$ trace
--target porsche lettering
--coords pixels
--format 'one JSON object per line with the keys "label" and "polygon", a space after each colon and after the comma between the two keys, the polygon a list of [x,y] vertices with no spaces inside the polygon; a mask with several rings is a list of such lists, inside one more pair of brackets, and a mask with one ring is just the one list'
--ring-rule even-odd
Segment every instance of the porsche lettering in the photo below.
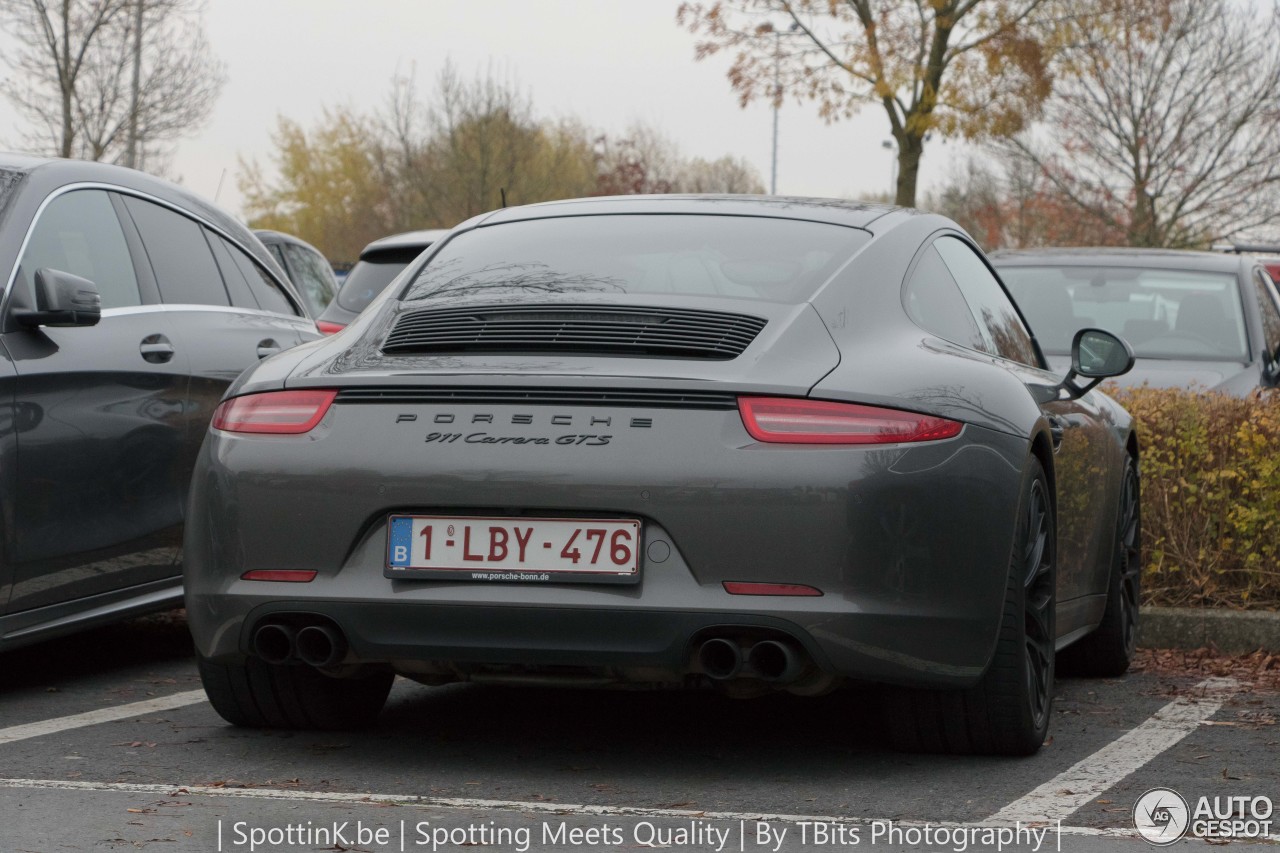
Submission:
{"label": "porsche lettering", "polygon": [[[636,429],[653,428],[653,417],[616,418],[610,415],[553,414],[537,418],[533,414],[517,413],[509,416],[490,413],[473,413],[469,415],[444,412],[430,416],[430,423],[443,425],[464,424],[481,424],[529,426],[545,425],[560,426],[613,427],[616,419],[618,425]],[[417,423],[421,417],[416,413],[397,413],[395,423]]]}

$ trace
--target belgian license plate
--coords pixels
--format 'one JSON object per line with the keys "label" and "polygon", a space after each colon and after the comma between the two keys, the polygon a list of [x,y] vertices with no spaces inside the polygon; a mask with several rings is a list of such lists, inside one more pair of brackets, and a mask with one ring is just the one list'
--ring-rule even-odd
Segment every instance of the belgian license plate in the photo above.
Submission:
{"label": "belgian license plate", "polygon": [[641,528],[639,520],[395,515],[389,520],[386,576],[395,578],[446,579],[489,581],[631,583],[638,581]]}

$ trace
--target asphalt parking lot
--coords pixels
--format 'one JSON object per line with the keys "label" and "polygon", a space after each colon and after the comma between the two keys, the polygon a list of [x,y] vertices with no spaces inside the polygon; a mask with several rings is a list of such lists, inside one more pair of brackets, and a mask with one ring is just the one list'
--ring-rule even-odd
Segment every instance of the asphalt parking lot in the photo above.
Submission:
{"label": "asphalt parking lot", "polygon": [[[967,849],[995,849],[1000,839],[979,833],[1002,826],[1025,834],[1006,838],[1005,850],[1144,850],[1149,845],[1134,834],[1131,811],[1136,798],[1153,787],[1172,788],[1188,799],[1236,796],[1280,798],[1280,696],[1244,683],[1192,674],[1141,672],[1117,680],[1060,680],[1050,741],[1035,757],[1019,760],[908,755],[887,751],[874,693],[846,692],[814,700],[786,696],[739,702],[711,694],[522,689],[470,685],[430,688],[399,680],[376,728],[359,734],[264,732],[227,727],[203,700],[183,621],[171,616],[145,619],[0,655],[0,849],[8,853],[142,849],[185,851],[374,851],[482,848],[492,850],[676,849],[709,850],[959,849],[961,829]],[[925,825],[954,835],[922,837]]]}

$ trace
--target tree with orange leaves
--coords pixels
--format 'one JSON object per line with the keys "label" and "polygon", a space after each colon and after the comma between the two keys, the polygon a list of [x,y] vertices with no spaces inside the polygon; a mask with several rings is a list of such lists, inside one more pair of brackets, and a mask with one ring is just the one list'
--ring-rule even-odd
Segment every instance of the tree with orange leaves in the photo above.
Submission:
{"label": "tree with orange leaves", "polygon": [[743,105],[761,97],[780,104],[785,92],[815,101],[826,120],[848,117],[870,102],[882,105],[898,152],[896,204],[914,206],[919,166],[928,135],[1005,136],[1021,131],[1027,118],[1050,93],[1049,62],[1058,45],[1060,20],[1052,9],[1064,0],[707,0],[685,0],[679,7],[676,20],[700,38],[695,51],[699,59],[724,50],[737,51],[728,76]]}

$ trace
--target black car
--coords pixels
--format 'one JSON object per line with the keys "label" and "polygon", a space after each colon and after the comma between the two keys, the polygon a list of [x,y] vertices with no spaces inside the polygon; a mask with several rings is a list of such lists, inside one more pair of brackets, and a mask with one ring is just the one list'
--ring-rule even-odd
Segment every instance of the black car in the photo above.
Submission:
{"label": "black car", "polygon": [[297,237],[279,231],[260,229],[253,232],[286,272],[292,282],[304,298],[312,316],[318,316],[333,300],[339,288],[338,282],[330,263],[318,249]]}
{"label": "black car", "polygon": [[426,249],[449,233],[447,230],[423,230],[398,234],[379,239],[366,246],[357,262],[346,276],[337,296],[319,316],[317,326],[323,334],[333,334],[344,328],[416,258]]}
{"label": "black car", "polygon": [[0,649],[180,602],[181,539],[190,475],[212,414],[228,385],[251,363],[318,336],[298,294],[251,232],[214,206],[176,186],[131,170],[95,163],[0,155],[0,274],[5,287],[0,307],[0,489],[4,510],[0,572]]}
{"label": "black car", "polygon": [[1242,395],[1258,387],[1274,387],[1280,380],[1280,297],[1265,267],[1266,259],[1258,256],[1174,250],[1114,248],[1079,248],[995,252],[989,257],[1032,328],[1043,351],[1056,368],[1066,365],[1074,333],[1084,327],[1100,327],[1123,337],[1133,348],[1137,357],[1134,371],[1117,380],[1123,385],[1149,384],[1156,387],[1198,387]]}

